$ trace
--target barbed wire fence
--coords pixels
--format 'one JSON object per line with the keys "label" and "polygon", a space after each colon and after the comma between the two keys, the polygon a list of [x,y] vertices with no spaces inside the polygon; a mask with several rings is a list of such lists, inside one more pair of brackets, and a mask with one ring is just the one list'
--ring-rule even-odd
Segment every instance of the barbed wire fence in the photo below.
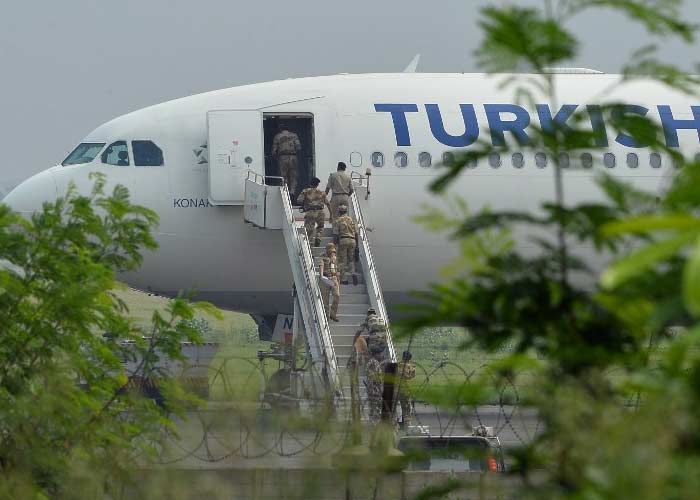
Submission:
{"label": "barbed wire fence", "polygon": [[[152,461],[160,465],[225,463],[271,459],[295,459],[312,462],[327,460],[346,446],[351,430],[351,410],[349,397],[334,401],[313,395],[318,393],[317,388],[309,386],[322,377],[321,365],[306,366],[300,392],[309,396],[302,399],[292,398],[283,390],[278,391],[277,371],[257,359],[235,356],[224,356],[209,365],[195,364],[183,368],[179,378],[187,386],[194,380],[201,380],[206,373],[206,387],[198,383],[195,388],[203,399],[202,406],[189,409],[186,419],[177,419],[175,429],[165,428],[158,443],[154,443],[156,457]],[[509,435],[506,444],[515,445],[529,443],[541,429],[536,415],[522,404],[521,388],[512,381],[494,378],[487,363],[468,369],[455,361],[414,362],[417,374],[411,388],[414,409],[413,416],[414,424],[429,429],[432,436],[468,435],[477,426],[491,426],[495,436]],[[422,398],[429,389],[449,384],[454,387],[468,388],[472,384],[482,384],[489,379],[494,380],[493,400],[481,405],[457,404],[448,408],[435,406]],[[371,422],[363,421],[363,428],[371,434]],[[363,396],[362,405],[369,404]]]}

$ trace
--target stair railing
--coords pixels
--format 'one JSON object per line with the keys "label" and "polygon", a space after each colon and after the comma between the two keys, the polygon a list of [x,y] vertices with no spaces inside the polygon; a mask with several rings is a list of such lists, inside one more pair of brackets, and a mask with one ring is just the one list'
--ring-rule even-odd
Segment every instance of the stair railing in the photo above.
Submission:
{"label": "stair railing", "polygon": [[338,364],[334,349],[329,322],[327,318],[316,271],[311,247],[305,231],[299,231],[294,219],[294,214],[287,185],[283,183],[282,187],[270,186],[266,189],[278,189],[281,197],[284,213],[283,232],[288,250],[298,296],[300,300],[302,315],[309,340],[317,344],[316,349],[322,356],[328,384],[336,395],[342,394],[342,388],[338,368]]}
{"label": "stair railing", "polygon": [[350,215],[356,220],[358,235],[359,256],[363,267],[368,294],[370,298],[370,303],[375,309],[386,324],[387,344],[391,361],[395,363],[397,359],[392,337],[390,330],[387,309],[383,297],[381,285],[371,250],[371,247],[360,205],[357,195],[353,192],[350,196],[350,205],[349,209]]}

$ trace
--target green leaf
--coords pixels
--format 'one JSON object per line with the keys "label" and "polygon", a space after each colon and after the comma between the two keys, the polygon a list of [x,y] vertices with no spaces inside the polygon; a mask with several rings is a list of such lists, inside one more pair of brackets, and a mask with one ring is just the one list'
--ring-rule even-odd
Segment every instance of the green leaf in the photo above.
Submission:
{"label": "green leaf", "polygon": [[691,313],[696,316],[700,315],[700,239],[697,240],[685,267],[683,275],[683,295],[685,303]]}
{"label": "green leaf", "polygon": [[648,245],[636,252],[623,259],[618,261],[608,268],[603,274],[601,278],[601,285],[605,288],[611,289],[620,285],[650,268],[659,262],[673,256],[681,249],[689,243],[697,238],[697,233],[693,232],[678,235],[672,238]]}
{"label": "green leaf", "polygon": [[634,217],[627,219],[606,224],[603,228],[603,234],[607,236],[614,236],[631,233],[640,234],[647,234],[659,231],[669,230],[676,231],[700,230],[700,220],[690,215],[678,214],[670,214],[668,215],[655,215]]}

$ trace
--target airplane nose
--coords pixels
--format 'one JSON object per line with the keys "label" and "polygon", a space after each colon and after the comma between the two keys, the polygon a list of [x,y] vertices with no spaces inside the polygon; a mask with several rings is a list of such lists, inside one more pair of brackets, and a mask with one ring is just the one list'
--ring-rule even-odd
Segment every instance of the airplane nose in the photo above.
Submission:
{"label": "airplane nose", "polygon": [[27,214],[40,210],[44,202],[54,202],[58,196],[56,184],[53,175],[50,171],[46,170],[35,175],[26,180],[13,189],[2,201],[6,204],[14,211]]}

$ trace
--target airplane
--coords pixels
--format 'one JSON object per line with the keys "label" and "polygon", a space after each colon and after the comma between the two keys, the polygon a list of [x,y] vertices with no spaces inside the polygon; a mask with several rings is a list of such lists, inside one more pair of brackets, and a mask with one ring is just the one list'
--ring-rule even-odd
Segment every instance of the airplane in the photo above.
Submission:
{"label": "airplane", "polygon": [[[430,194],[426,186],[440,173],[440,165],[481,139],[490,140],[495,148],[489,156],[471,164],[448,191],[464,198],[473,212],[485,207],[536,211],[543,200],[553,200],[552,159],[533,148],[517,144],[529,142],[528,127],[535,122],[545,127],[565,122],[575,110],[584,109],[590,116],[590,126],[602,132],[600,144],[589,152],[562,153],[559,162],[573,167],[564,175],[566,199],[570,203],[602,199],[594,177],[603,169],[653,193],[662,189],[675,168],[670,159],[607,129],[598,105],[607,102],[630,102],[627,112],[656,118],[663,126],[668,145],[692,156],[700,151],[700,105],[690,97],[644,78],[619,84],[621,77],[591,70],[554,70],[559,106],[550,105],[544,96],[534,95],[535,108],[514,103],[513,91],[498,84],[510,75],[416,73],[341,75],[281,80],[214,91],[170,101],[123,115],[96,128],[60,163],[19,184],[3,201],[19,212],[31,212],[66,192],[71,181],[84,193],[91,188],[90,172],[106,173],[110,185],[120,183],[129,188],[133,202],[156,210],[161,220],[155,235],[161,248],[145,256],[142,268],[119,277],[132,287],[174,297],[182,290],[195,289],[198,300],[207,300],[220,307],[266,318],[292,311],[292,277],[282,234],[249,226],[243,219],[244,183],[248,170],[263,175],[278,175],[270,151],[272,138],[282,123],[296,131],[303,146],[299,158],[300,190],[313,175],[325,182],[340,160],[348,164],[348,172],[364,173],[371,168],[371,194],[362,208],[388,308],[409,301],[409,293],[441,280],[440,269],[459,253],[456,244],[411,221],[425,204],[445,207],[445,200]],[[530,245],[524,237],[516,241],[522,248]],[[517,148],[504,153],[503,145]]]}

